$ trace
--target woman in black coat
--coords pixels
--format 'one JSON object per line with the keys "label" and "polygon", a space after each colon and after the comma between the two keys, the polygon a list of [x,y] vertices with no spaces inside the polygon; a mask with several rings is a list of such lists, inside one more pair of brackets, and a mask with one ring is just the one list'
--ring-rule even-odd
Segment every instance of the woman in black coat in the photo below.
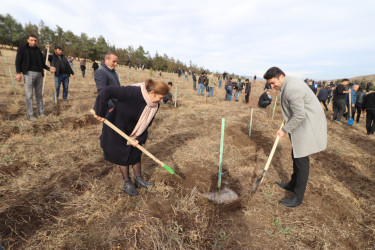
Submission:
{"label": "woman in black coat", "polygon": [[[159,103],[169,92],[169,88],[167,84],[161,81],[156,81],[149,79],[144,83],[124,87],[112,86],[103,88],[98,94],[94,107],[97,119],[103,121],[107,114],[107,119],[120,129],[126,134],[133,138],[137,143],[131,144],[125,139],[106,125],[104,123],[100,139],[100,143],[106,160],[119,165],[124,181],[124,191],[131,196],[136,196],[138,193],[135,187],[144,187],[153,186],[153,184],[145,181],[142,176],[141,171],[141,151],[136,146],[139,142],[140,146],[146,142],[148,135],[148,130],[159,107]],[[108,110],[108,102],[111,98],[119,100],[113,109]],[[129,165],[133,166],[135,186],[133,185],[129,176]]]}

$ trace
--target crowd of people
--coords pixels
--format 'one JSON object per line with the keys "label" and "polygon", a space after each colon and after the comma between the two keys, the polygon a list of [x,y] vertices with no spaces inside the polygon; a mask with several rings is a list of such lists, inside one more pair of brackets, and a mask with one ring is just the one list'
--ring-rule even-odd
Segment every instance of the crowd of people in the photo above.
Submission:
{"label": "crowd of people", "polygon": [[319,91],[317,95],[318,100],[322,103],[326,111],[329,110],[327,105],[332,101],[333,113],[333,122],[342,125],[343,124],[342,119],[343,116],[346,120],[351,119],[355,120],[356,124],[360,122],[361,115],[366,113],[366,126],[367,134],[370,135],[374,134],[375,130],[375,109],[373,93],[370,93],[371,82],[366,83],[349,82],[351,81],[346,78],[336,82],[332,81],[328,84],[324,82],[315,83],[311,81],[308,81],[308,85],[315,95],[319,87]]}
{"label": "crowd of people", "polygon": [[[282,138],[288,133],[292,144],[293,174],[289,183],[277,183],[281,188],[293,192],[293,196],[280,203],[287,207],[295,207],[302,204],[309,174],[309,155],[324,150],[327,145],[327,134],[326,117],[324,111],[329,111],[328,106],[332,98],[333,114],[333,122],[341,124],[342,115],[348,119],[357,113],[356,121],[360,122],[361,113],[366,112],[366,127],[368,135],[375,133],[375,92],[370,93],[371,83],[365,84],[350,83],[349,79],[344,79],[339,82],[325,82],[303,81],[297,78],[288,76],[280,69],[272,66],[264,75],[266,83],[258,102],[259,108],[267,108],[272,102],[271,89],[281,90],[280,100],[283,117],[286,122],[276,133]],[[127,142],[104,123],[100,142],[105,159],[120,166],[124,184],[123,190],[130,196],[138,195],[137,187],[149,187],[155,185],[144,179],[141,170],[141,151],[135,146],[146,143],[148,135],[148,130],[159,108],[161,100],[166,103],[175,101],[170,91],[173,85],[172,81],[167,84],[162,81],[149,79],[143,83],[122,87],[116,69],[118,61],[118,56],[112,52],[107,52],[99,65],[93,60],[94,78],[98,94],[94,107],[97,119],[101,121],[106,119],[122,129],[126,133],[134,140]],[[37,44],[37,37],[29,34],[26,44],[18,49],[15,62],[17,71],[16,80],[21,81],[23,75],[25,85],[27,117],[31,120],[37,120],[33,113],[32,99],[35,91],[38,116],[45,116],[42,94],[42,88],[43,70],[48,70],[54,73],[55,78],[56,96],[59,96],[61,83],[63,87],[63,100],[67,100],[68,96],[69,76],[74,76],[73,61],[64,57],[61,46],[55,46],[52,55],[43,55]],[[213,98],[215,88],[225,87],[225,101],[231,101],[233,95],[235,101],[239,102],[239,93],[244,92],[244,102],[248,103],[252,88],[250,80],[238,77],[237,82],[225,72],[217,77],[213,74],[202,72],[198,79],[198,89],[196,88],[197,78],[195,72],[189,72],[179,69],[178,76],[184,74],[187,81],[188,75],[192,75],[193,89],[197,90],[197,94]],[[83,77],[85,77],[86,61],[85,58],[79,62]],[[131,165],[134,172],[134,183],[130,178],[129,171]],[[50,63],[50,68],[46,64],[46,58]],[[256,83],[256,75],[252,80]],[[363,91],[366,86],[366,92]]]}

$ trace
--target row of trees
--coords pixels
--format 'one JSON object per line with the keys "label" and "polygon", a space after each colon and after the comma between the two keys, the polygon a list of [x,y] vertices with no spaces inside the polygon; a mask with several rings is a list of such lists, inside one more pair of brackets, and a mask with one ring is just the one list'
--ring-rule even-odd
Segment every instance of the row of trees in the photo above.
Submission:
{"label": "row of trees", "polygon": [[209,72],[209,70],[199,67],[191,62],[188,65],[165,54],[161,55],[157,53],[153,56],[140,45],[136,50],[132,45],[126,48],[117,48],[113,45],[109,44],[103,36],[96,37],[90,37],[85,33],[76,36],[71,30],[64,31],[58,24],[54,30],[45,25],[42,20],[38,25],[30,23],[23,25],[13,18],[10,14],[0,15],[0,44],[7,45],[12,47],[17,47],[26,43],[27,34],[35,34],[38,38],[39,45],[41,48],[48,44],[61,46],[64,50],[64,54],[72,57],[89,58],[93,60],[101,60],[107,51],[112,51],[118,55],[118,60],[119,64],[127,65],[130,63],[132,66],[137,65],[145,65],[146,68],[152,68],[156,70],[168,71],[172,71],[176,72],[179,68],[198,72],[205,71]]}

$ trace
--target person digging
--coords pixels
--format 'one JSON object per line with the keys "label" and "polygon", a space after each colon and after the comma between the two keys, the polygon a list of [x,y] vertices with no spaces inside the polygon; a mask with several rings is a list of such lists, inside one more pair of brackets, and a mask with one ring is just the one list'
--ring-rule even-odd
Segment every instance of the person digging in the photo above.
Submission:
{"label": "person digging", "polygon": [[292,145],[293,173],[289,182],[285,183],[276,182],[277,185],[286,190],[293,192],[293,196],[282,201],[281,204],[286,207],[296,207],[301,205],[303,200],[307,184],[309,173],[309,155],[325,150],[327,146],[327,126],[325,114],[318,100],[312,91],[303,81],[296,77],[286,76],[282,70],[276,67],[272,67],[264,74],[264,78],[272,87],[280,91],[280,98],[283,117],[286,122],[284,126],[277,131],[277,135],[282,139],[288,132]]}
{"label": "person digging", "polygon": [[[148,136],[148,128],[152,123],[154,117],[160,106],[159,102],[169,93],[169,88],[167,84],[161,81],[155,81],[149,78],[146,82],[129,86],[109,86],[100,90],[96,99],[94,107],[95,114],[95,118],[102,122],[106,119],[122,130],[126,134],[130,135],[134,142],[130,144],[120,134],[116,133],[108,126],[104,122],[100,140],[100,144],[103,150],[104,156],[107,161],[119,165],[124,183],[123,191],[131,196],[137,196],[139,194],[135,187],[149,187],[155,185],[144,180],[141,171],[141,159],[142,151],[135,147],[139,144],[144,144]],[[108,101],[113,98],[119,100],[113,109],[109,110]],[[134,185],[129,177],[129,167],[132,166],[134,173]]]}

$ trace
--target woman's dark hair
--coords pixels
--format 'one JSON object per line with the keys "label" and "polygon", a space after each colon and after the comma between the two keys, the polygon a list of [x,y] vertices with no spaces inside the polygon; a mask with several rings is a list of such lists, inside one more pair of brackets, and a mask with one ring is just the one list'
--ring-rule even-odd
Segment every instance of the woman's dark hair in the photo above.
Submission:
{"label": "woman's dark hair", "polygon": [[146,80],[145,84],[147,92],[154,91],[155,94],[165,95],[164,96],[168,94],[170,89],[166,83],[162,81],[159,80],[155,81],[150,78]]}
{"label": "woman's dark hair", "polygon": [[267,80],[273,78],[279,78],[280,74],[281,75],[285,76],[285,74],[282,70],[277,67],[271,67],[271,68],[267,70],[263,77],[263,78]]}

